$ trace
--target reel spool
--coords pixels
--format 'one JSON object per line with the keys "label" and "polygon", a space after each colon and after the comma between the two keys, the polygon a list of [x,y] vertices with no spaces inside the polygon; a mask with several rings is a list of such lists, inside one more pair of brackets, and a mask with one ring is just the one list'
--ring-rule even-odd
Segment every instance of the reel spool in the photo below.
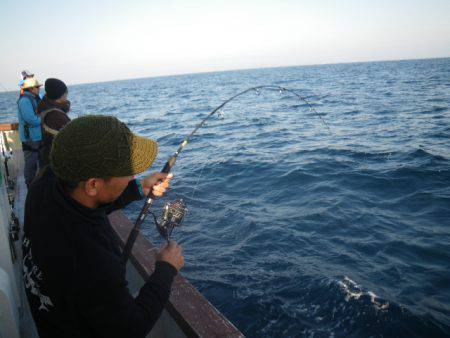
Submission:
{"label": "reel spool", "polygon": [[160,221],[157,221],[155,216],[155,224],[158,231],[161,235],[168,242],[172,233],[172,232],[175,227],[180,227],[187,212],[186,204],[184,200],[180,198],[172,202],[166,202],[163,208],[163,212]]}

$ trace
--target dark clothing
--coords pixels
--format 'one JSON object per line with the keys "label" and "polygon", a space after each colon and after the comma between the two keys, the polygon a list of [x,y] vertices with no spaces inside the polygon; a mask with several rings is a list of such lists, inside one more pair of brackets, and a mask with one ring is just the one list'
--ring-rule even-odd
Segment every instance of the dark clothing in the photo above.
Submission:
{"label": "dark clothing", "polygon": [[66,101],[64,104],[58,103],[50,99],[45,95],[37,107],[37,113],[40,118],[41,116],[42,124],[42,137],[43,143],[41,151],[41,154],[43,165],[49,164],[49,158],[53,139],[60,129],[68,123],[71,119],[67,115],[70,109],[70,101]]}
{"label": "dark clothing", "polygon": [[43,168],[43,164],[42,151],[41,141],[27,141],[22,143],[22,148],[24,156],[24,176],[27,189],[30,189],[32,183],[39,169]]}
{"label": "dark clothing", "polygon": [[156,322],[168,300],[173,279],[176,274],[176,268],[165,262],[157,262],[153,273],[141,289],[138,296],[134,298],[130,295],[125,277],[126,272],[118,245],[107,217],[107,213],[141,197],[135,180],[131,181],[123,193],[114,203],[95,209],[88,208],[78,203],[63,189],[49,167],[34,183],[26,198],[23,247],[23,266],[24,280],[28,299],[33,317],[41,337],[75,338],[104,337],[145,337]]}

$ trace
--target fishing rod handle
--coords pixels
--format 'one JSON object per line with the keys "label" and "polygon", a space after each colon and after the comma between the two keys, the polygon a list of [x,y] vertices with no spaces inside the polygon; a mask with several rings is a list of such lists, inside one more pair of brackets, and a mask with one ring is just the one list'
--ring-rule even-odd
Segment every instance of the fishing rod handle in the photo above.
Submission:
{"label": "fishing rod handle", "polygon": [[141,210],[139,215],[128,237],[127,241],[123,250],[122,256],[124,263],[126,263],[130,255],[136,239],[138,234],[139,234],[141,224],[143,223],[153,202],[153,198],[148,196],[146,202],[144,206]]}
{"label": "fishing rod handle", "polygon": [[134,227],[133,227],[129,235],[126,243],[122,253],[122,259],[125,264],[127,262],[129,258],[136,239],[138,234],[139,234],[139,229]]}
{"label": "fishing rod handle", "polygon": [[177,157],[178,154],[173,154],[165,164],[162,170],[161,169],[161,173],[166,173],[166,174],[170,173],[170,172],[174,165],[176,161]]}

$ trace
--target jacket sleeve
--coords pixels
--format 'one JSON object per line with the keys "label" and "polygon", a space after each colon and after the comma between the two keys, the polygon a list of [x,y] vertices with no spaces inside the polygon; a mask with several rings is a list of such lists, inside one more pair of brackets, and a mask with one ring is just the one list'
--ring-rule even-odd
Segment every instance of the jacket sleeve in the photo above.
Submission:
{"label": "jacket sleeve", "polygon": [[128,185],[124,191],[111,205],[107,210],[107,214],[115,210],[123,208],[127,205],[132,202],[140,199],[143,197],[142,193],[140,189],[140,183],[135,179],[131,181],[130,181]]}
{"label": "jacket sleeve", "polygon": [[144,338],[156,323],[169,299],[172,281],[177,272],[175,268],[166,262],[156,262],[155,271],[141,289],[137,297],[133,298],[130,294],[125,281],[120,281],[120,279],[107,273],[102,273],[101,279],[86,281],[89,286],[81,287],[76,298],[80,312],[98,337],[117,337]]}
{"label": "jacket sleeve", "polygon": [[23,98],[19,100],[19,109],[22,116],[22,117],[27,124],[34,127],[40,126],[41,122],[41,118],[38,116],[36,114],[32,104],[30,100],[26,98]]}

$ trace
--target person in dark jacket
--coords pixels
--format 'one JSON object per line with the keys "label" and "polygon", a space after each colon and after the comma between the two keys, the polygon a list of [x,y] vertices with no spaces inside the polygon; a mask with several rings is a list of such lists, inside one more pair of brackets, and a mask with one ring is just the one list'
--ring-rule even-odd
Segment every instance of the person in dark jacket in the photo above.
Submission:
{"label": "person in dark jacket", "polygon": [[41,85],[35,77],[29,77],[22,81],[21,90],[21,94],[17,102],[18,108],[19,134],[22,142],[22,146],[24,157],[24,172],[25,182],[29,190],[32,182],[35,177],[39,167],[42,167],[42,161],[39,153],[42,139],[41,126],[41,120],[37,113],[37,107],[40,101],[39,93]]}
{"label": "person in dark jacket", "polygon": [[42,165],[44,166],[49,164],[49,157],[53,139],[62,127],[71,121],[68,115],[70,108],[70,101],[67,99],[68,95],[68,90],[66,84],[61,80],[53,78],[50,78],[45,81],[45,94],[38,106],[37,111],[38,116],[41,118],[42,128],[42,144],[41,149]]}
{"label": "person in dark jacket", "polygon": [[168,300],[173,279],[184,263],[180,245],[171,242],[158,252],[154,271],[135,298],[130,294],[125,277],[126,268],[107,216],[112,211],[119,208],[152,192],[156,196],[161,196],[169,185],[171,175],[156,173],[141,180],[134,179],[134,175],[145,171],[152,165],[157,153],[157,143],[153,140],[137,136],[130,131],[127,126],[114,117],[90,115],[78,118],[68,123],[54,139],[50,159],[50,164],[32,186],[26,198],[23,245],[23,273],[26,292],[31,311],[40,337],[76,338],[103,337],[145,337],[156,322]]}

